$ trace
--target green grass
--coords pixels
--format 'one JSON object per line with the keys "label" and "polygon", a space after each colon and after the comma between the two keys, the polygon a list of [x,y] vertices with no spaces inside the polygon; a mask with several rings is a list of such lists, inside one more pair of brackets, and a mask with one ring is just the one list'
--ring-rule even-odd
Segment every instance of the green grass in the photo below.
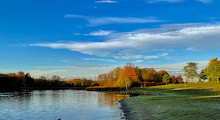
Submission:
{"label": "green grass", "polygon": [[181,88],[188,89],[199,88],[210,89],[208,88],[220,90],[220,82],[201,82],[197,83],[193,83],[181,84],[171,84],[167,85],[153,86],[147,88],[155,88],[166,89]]}
{"label": "green grass", "polygon": [[[187,84],[187,88],[181,89],[175,89],[180,88],[186,87],[183,85],[166,85],[149,87],[141,89],[136,87],[133,91],[147,92],[153,95],[139,97],[127,99],[122,100],[122,105],[125,105],[127,110],[126,114],[129,119],[134,120],[142,120],[146,119],[149,120],[155,119],[164,120],[192,120],[196,119],[203,120],[214,120],[220,118],[220,89],[219,91],[220,84],[215,82],[206,83],[191,83]],[[203,89],[196,89],[198,88],[205,88]],[[211,88],[213,89],[206,89]]]}

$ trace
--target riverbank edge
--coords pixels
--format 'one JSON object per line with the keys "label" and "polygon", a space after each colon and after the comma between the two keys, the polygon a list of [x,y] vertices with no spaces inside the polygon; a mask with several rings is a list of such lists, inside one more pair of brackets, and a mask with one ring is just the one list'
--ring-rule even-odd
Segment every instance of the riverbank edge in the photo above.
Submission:
{"label": "riverbank edge", "polygon": [[[130,108],[128,104],[125,102],[126,100],[129,101],[132,99],[136,98],[137,97],[143,97],[141,96],[135,96],[133,97],[127,98],[119,100],[118,102],[120,105],[120,109],[122,110],[124,118],[127,120],[135,120],[134,116],[132,116],[131,111],[131,110],[135,108]],[[154,95],[152,94],[145,93],[147,94],[143,95],[143,96],[150,95]],[[139,91],[139,94],[143,94],[143,92],[141,91]],[[137,90],[133,91],[137,93]],[[152,119],[150,120],[154,120],[156,119]],[[129,92],[131,92],[130,90]]]}
{"label": "riverbank edge", "polygon": [[[210,87],[207,86],[207,88],[193,87],[192,89],[192,87],[178,88],[180,87],[165,88],[162,86],[152,86],[154,87],[136,88],[128,91],[132,92],[136,92],[143,93],[143,92],[147,94],[155,96],[155,97],[159,95],[164,95],[169,94],[170,91],[175,92],[175,91],[184,90],[182,91],[189,90],[203,90],[207,91],[218,92],[220,96],[220,89],[217,87],[212,88],[212,87],[208,86]],[[120,109],[122,110],[126,120],[138,120],[147,119],[145,118],[135,118],[135,116],[133,116],[132,110],[137,109],[133,106],[134,107],[129,106],[129,102],[131,103],[133,101],[138,101],[135,98],[137,97],[132,97],[130,98],[122,99],[118,101],[120,105]],[[148,116],[152,116],[153,117],[149,120],[156,120],[153,115],[154,113],[149,112],[149,110],[148,111]],[[145,96],[139,96],[140,98]],[[218,82],[218,86],[220,85]],[[151,107],[147,108],[147,109],[151,109],[149,108]],[[166,84],[165,86],[167,86]],[[161,92],[162,91],[164,92]],[[166,91],[168,92],[165,92]]]}
{"label": "riverbank edge", "polygon": [[[121,109],[123,113],[123,117],[124,116],[126,120],[131,119],[132,119],[132,115],[131,117],[130,114],[131,111],[127,104],[126,104],[124,100],[126,99],[122,99],[117,102],[120,104],[120,109]],[[128,99],[132,99],[130,98],[125,98]]]}

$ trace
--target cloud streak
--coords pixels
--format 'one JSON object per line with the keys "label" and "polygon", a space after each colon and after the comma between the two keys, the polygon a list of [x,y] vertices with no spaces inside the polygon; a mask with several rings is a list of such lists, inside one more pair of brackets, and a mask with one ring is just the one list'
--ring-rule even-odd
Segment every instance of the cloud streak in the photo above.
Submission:
{"label": "cloud streak", "polygon": [[115,60],[111,59],[107,59],[93,58],[83,58],[83,60],[90,61],[95,61],[108,62],[118,62]]}
{"label": "cloud streak", "polygon": [[[136,51],[144,52],[151,51],[158,49],[180,49],[185,50],[188,48],[192,48],[198,50],[208,50],[219,49],[220,39],[220,25],[208,25],[188,27],[179,28],[174,30],[170,30],[170,28],[162,28],[164,29],[168,29],[164,31],[160,31],[159,27],[157,30],[159,32],[143,32],[137,31],[122,33],[117,33],[110,38],[102,42],[70,42],[66,43],[62,42],[61,43],[57,42],[53,43],[43,43],[29,44],[29,46],[47,47],[57,49],[66,49],[90,55],[103,56],[101,57],[107,56],[119,59],[144,59],[142,58],[148,59],[157,58],[167,56],[167,53],[157,56],[149,56],[145,57],[140,53]],[[132,52],[124,52],[128,50]]]}
{"label": "cloud streak", "polygon": [[124,23],[122,24],[129,23],[147,23],[162,22],[162,21],[157,19],[153,17],[142,18],[132,17],[93,17],[89,16],[77,15],[71,14],[67,14],[63,17],[66,18],[78,18],[83,19],[87,21],[89,26],[96,26],[110,24],[115,24],[122,23],[120,24]]}
{"label": "cloud streak", "polygon": [[101,0],[99,1],[94,2],[96,3],[117,3],[117,1],[109,0]]}
{"label": "cloud streak", "polygon": [[111,34],[115,31],[109,31],[111,30],[106,31],[108,30],[100,30],[98,31],[91,32],[87,35],[94,36],[106,36]]}

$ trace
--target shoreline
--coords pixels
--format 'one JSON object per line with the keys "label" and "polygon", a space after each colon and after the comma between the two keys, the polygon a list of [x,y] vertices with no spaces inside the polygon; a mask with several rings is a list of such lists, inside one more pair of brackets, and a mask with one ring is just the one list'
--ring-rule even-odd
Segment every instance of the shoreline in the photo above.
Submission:
{"label": "shoreline", "polygon": [[0,88],[0,92],[4,92],[17,91],[24,91],[39,90],[65,90],[69,89],[76,90],[86,90],[86,87],[23,87],[19,88]]}
{"label": "shoreline", "polygon": [[122,110],[126,120],[157,120],[164,119],[175,120],[177,117],[179,120],[194,119],[204,119],[209,120],[216,119],[220,118],[220,92],[219,87],[219,82],[214,89],[209,87],[205,88],[195,87],[189,87],[182,89],[176,86],[179,85],[170,85],[172,88],[168,86],[158,86],[143,88],[134,88],[129,91],[142,92],[148,93],[151,95],[146,95],[138,97],[133,97],[126,99],[122,99],[118,101],[121,104],[120,109]]}

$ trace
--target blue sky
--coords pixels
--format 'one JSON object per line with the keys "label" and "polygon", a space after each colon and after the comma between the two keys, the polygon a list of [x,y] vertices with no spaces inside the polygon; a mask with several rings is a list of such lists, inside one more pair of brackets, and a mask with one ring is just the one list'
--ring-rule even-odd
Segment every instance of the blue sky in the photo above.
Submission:
{"label": "blue sky", "polygon": [[0,72],[5,73],[21,71],[30,72],[32,76],[37,77],[43,75],[48,77],[55,74],[65,77],[95,77],[101,73],[107,72],[117,66],[121,66],[128,62],[132,62],[141,67],[154,67],[158,70],[163,69],[167,70],[171,74],[182,74],[182,69],[186,62],[192,61],[200,63],[200,69],[204,68],[211,58],[219,57],[220,31],[220,1],[214,0],[61,0],[48,1],[42,0],[9,0],[5,1],[1,0],[0,5]]}

